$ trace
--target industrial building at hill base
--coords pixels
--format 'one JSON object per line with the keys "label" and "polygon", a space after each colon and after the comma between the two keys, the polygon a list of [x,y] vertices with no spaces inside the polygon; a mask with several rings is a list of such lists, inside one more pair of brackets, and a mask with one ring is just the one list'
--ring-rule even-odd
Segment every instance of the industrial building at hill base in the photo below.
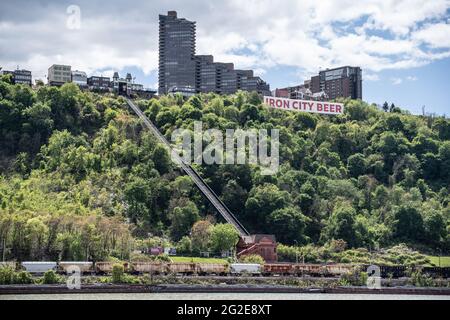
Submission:
{"label": "industrial building at hill base", "polygon": [[255,235],[241,236],[238,242],[236,247],[237,251],[237,256],[242,257],[248,255],[258,255],[262,257],[266,262],[275,262],[278,260],[277,249],[277,243],[274,235],[260,234],[253,234]]}
{"label": "industrial building at hill base", "polygon": [[270,86],[259,77],[255,76],[252,70],[236,70],[233,63],[224,63],[214,62],[213,55],[196,55],[196,22],[190,21],[183,18],[177,18],[177,11],[169,11],[167,15],[159,15],[159,94],[161,95],[173,92],[179,92],[186,96],[202,93],[212,92],[222,94],[230,94],[234,93],[238,90],[255,91],[265,95],[270,94]]}

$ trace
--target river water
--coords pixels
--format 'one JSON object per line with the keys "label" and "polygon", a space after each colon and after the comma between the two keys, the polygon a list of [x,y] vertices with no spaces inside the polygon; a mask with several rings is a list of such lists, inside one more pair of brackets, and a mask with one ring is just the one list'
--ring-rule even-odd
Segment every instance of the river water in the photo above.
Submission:
{"label": "river water", "polygon": [[279,293],[186,293],[110,293],[105,294],[60,294],[0,295],[0,300],[93,300],[450,300],[450,296],[424,295],[393,295],[371,294],[333,294],[309,293],[305,294]]}

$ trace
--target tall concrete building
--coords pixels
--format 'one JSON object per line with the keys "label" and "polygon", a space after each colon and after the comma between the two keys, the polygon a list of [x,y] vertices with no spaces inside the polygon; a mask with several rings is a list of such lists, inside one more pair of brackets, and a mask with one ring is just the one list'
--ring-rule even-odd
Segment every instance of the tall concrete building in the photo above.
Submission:
{"label": "tall concrete building", "polygon": [[270,86],[260,78],[254,76],[252,70],[236,70],[233,63],[226,63],[214,62],[213,55],[195,55],[196,45],[196,23],[182,18],[178,18],[176,11],[169,11],[167,15],[159,15],[159,94],[166,94],[172,92],[180,92],[186,95],[191,95],[195,93],[200,93],[213,92],[221,94],[230,94],[234,93],[238,90],[255,91],[264,94],[270,95]]}
{"label": "tall concrete building", "polygon": [[167,15],[159,15],[159,94],[167,94],[175,87],[188,87],[195,88],[195,75],[196,63],[194,59],[195,51],[196,23],[184,19],[178,18],[176,11],[169,11]]}
{"label": "tall concrete building", "polygon": [[65,84],[63,83],[71,82],[72,80],[71,66],[65,65],[59,65],[53,64],[48,70],[48,82],[50,85],[59,86]]}

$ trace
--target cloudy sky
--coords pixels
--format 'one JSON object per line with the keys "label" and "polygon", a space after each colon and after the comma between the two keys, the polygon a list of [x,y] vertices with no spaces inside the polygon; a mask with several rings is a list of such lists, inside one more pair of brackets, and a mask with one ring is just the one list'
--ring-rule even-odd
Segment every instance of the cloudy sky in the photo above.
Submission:
{"label": "cloudy sky", "polygon": [[[158,57],[158,14],[164,14],[169,10],[176,10],[180,16],[197,22],[197,54],[214,54],[216,61],[233,62],[237,68],[252,68],[275,88],[297,84],[323,69],[345,65],[360,65],[363,69],[363,100],[381,104],[386,100],[415,113],[421,113],[422,106],[426,106],[426,111],[450,115],[450,0],[320,0],[245,0],[194,0],[110,1],[78,0],[63,1],[34,0],[0,1],[0,65],[5,69],[20,67],[32,70],[35,78],[45,78],[49,66],[54,63],[70,64],[74,68],[92,74],[112,75],[113,71],[132,72],[138,82],[156,89]],[[79,25],[77,18],[77,7],[81,10]]]}

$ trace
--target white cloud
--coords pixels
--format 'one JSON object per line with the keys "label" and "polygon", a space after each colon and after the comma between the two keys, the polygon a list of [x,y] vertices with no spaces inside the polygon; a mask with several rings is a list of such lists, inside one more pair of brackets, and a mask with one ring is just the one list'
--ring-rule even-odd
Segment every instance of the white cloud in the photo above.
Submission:
{"label": "white cloud", "polygon": [[419,79],[415,76],[409,76],[405,78],[409,81],[416,81]]}
{"label": "white cloud", "polygon": [[391,78],[391,83],[394,85],[399,85],[404,81],[400,78],[399,78],[393,77],[395,78]]}
{"label": "white cloud", "polygon": [[446,12],[450,5],[448,0],[435,0],[431,1],[423,0],[389,0],[385,1],[369,1],[370,5],[366,3],[367,7],[367,12],[370,12],[367,27],[370,29],[377,29],[388,30],[397,35],[406,35],[415,27],[417,23],[428,19],[445,18],[446,16]]}
{"label": "white cloud", "polygon": [[435,48],[450,48],[450,24],[442,23],[436,24],[428,24],[423,28],[413,33],[412,38],[419,41],[427,44]]}
{"label": "white cloud", "polygon": [[18,65],[32,70],[37,77],[44,77],[49,66],[56,62],[71,64],[74,68],[94,73],[137,67],[147,74],[156,73],[158,66],[158,15],[176,8],[180,17],[197,21],[197,54],[214,54],[216,61],[233,62],[236,68],[252,68],[260,75],[277,66],[289,66],[306,76],[315,73],[321,68],[333,67],[341,65],[359,65],[364,69],[365,79],[369,81],[377,81],[377,72],[388,69],[403,69],[422,66],[437,60],[450,57],[450,33],[447,12],[450,8],[450,0],[368,0],[364,1],[344,0],[339,1],[325,0],[284,0],[282,4],[275,4],[270,0],[230,0],[225,2],[201,0],[189,3],[182,0],[135,1],[131,7],[124,1],[110,0],[107,7],[101,2],[82,0],[77,1],[81,9],[82,19],[81,30],[68,30],[65,26],[66,18],[66,6],[60,2],[43,1],[35,2],[19,0],[3,3],[0,12],[0,65],[11,69]]}
{"label": "white cloud", "polygon": [[367,81],[379,81],[380,79],[380,77],[376,74],[370,74],[364,73],[363,75],[363,79]]}

